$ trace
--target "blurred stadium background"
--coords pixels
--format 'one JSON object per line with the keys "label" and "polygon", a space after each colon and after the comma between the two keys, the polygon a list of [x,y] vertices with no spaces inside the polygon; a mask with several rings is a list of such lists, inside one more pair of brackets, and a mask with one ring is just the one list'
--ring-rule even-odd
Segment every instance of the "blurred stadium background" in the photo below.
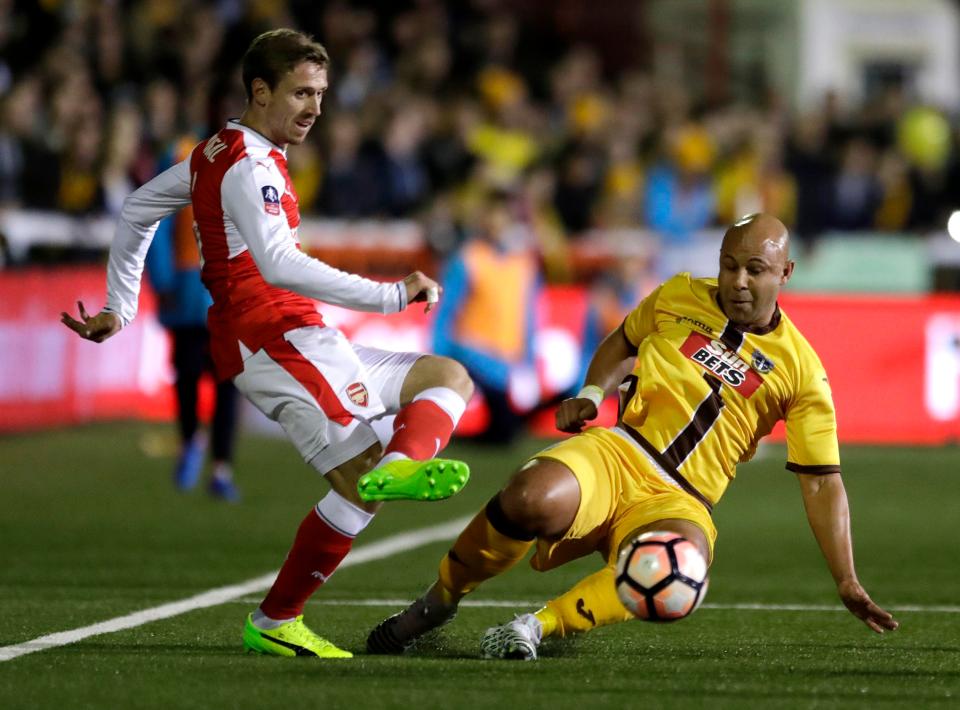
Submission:
{"label": "blurred stadium background", "polygon": [[[263,30],[288,25],[313,33],[332,54],[331,91],[309,141],[288,153],[304,219],[298,233],[304,249],[333,265],[377,278],[397,278],[416,268],[441,275],[485,222],[491,192],[507,200],[509,243],[531,255],[538,275],[529,352],[510,366],[509,403],[530,435],[551,437],[551,401],[578,388],[592,348],[658,280],[680,269],[712,276],[724,224],[759,209],[778,215],[792,229],[797,271],[781,302],[824,358],[835,394],[861,574],[874,595],[905,622],[897,634],[874,638],[838,610],[829,577],[804,522],[778,443],[762,451],[716,512],[722,540],[707,605],[692,622],[664,628],[625,624],[551,651],[537,670],[472,662],[484,626],[552,594],[590,569],[588,560],[543,577],[521,570],[493,583],[450,629],[447,644],[410,659],[358,658],[349,671],[247,658],[239,653],[237,620],[255,598],[0,664],[0,695],[10,707],[224,707],[301,703],[306,692],[342,707],[464,707],[621,705],[744,707],[950,705],[960,692],[956,554],[960,419],[960,8],[951,0],[500,0],[311,1],[307,0],[0,0],[0,538],[7,553],[0,569],[0,648],[260,575],[279,562],[296,521],[320,489],[293,449],[247,410],[235,465],[244,499],[237,508],[174,493],[168,475],[177,454],[168,335],[157,319],[157,297],[147,280],[137,321],[103,346],[82,341],[58,322],[79,298],[93,311],[102,305],[106,256],[122,198],[244,107],[238,64],[248,42]],[[440,542],[345,571],[309,612],[332,637],[359,651],[369,625],[421,591],[448,543]],[[490,423],[486,405],[474,400],[451,452],[470,461],[476,475],[465,493],[431,512],[400,504],[379,515],[362,544],[473,512],[540,443],[525,436],[503,447],[476,446],[471,439]],[[417,310],[384,319],[323,306],[325,317],[359,342],[429,351],[445,340],[435,318]]]}
{"label": "blurred stadium background", "polygon": [[[960,307],[952,294],[960,282],[960,229],[960,150],[960,22],[957,4],[946,0],[795,0],[641,0],[330,2],[220,0],[216,2],[44,0],[0,3],[0,359],[0,432],[120,417],[168,419],[172,411],[170,361],[148,284],[139,318],[123,336],[100,348],[79,341],[57,323],[55,315],[81,297],[91,309],[101,306],[105,255],[123,197],[243,108],[239,60],[250,39],[264,29],[290,25],[314,33],[332,53],[332,94],[307,144],[289,149],[291,166],[305,220],[299,233],[304,249],[335,266],[386,279],[418,268],[436,274],[477,227],[479,196],[492,187],[510,193],[514,238],[534,252],[543,287],[537,298],[532,378],[515,378],[514,407],[527,411],[577,387],[590,349],[658,279],[682,269],[712,275],[721,227],[747,212],[765,210],[782,218],[794,232],[798,270],[784,302],[821,352],[831,372],[846,442],[946,443],[960,436]],[[386,321],[328,309],[331,319],[359,341],[431,349],[431,324],[415,314]],[[469,434],[483,428],[483,406],[478,401],[461,430]]]}

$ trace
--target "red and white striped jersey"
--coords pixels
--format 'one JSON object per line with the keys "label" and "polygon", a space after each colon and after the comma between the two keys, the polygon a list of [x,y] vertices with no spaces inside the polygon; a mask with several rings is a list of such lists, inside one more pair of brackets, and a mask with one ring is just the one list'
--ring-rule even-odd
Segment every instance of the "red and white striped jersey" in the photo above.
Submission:
{"label": "red and white striped jersey", "polygon": [[215,302],[207,314],[213,356],[219,378],[230,378],[242,370],[239,342],[255,352],[267,341],[295,328],[323,324],[312,298],[356,310],[386,313],[398,312],[406,307],[406,291],[401,282],[380,283],[340,271],[300,252],[296,234],[300,221],[297,197],[288,174],[285,151],[251,128],[230,120],[224,129],[196,146],[188,159],[174,166],[129,195],[124,205],[108,263],[106,309],[118,314],[125,325],[135,317],[144,259],[159,220],[192,202],[197,237],[203,263],[202,277]]}

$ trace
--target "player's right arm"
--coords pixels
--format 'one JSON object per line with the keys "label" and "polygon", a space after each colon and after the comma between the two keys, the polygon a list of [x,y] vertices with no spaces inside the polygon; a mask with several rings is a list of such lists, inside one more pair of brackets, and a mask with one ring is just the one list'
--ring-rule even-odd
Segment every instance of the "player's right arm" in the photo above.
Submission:
{"label": "player's right arm", "polygon": [[323,302],[361,311],[395,313],[404,310],[409,302],[428,300],[428,310],[435,300],[427,296],[439,291],[438,283],[416,271],[401,282],[382,283],[338,270],[302,252],[297,246],[283,210],[268,208],[264,190],[272,187],[276,195],[283,195],[285,183],[277,168],[267,161],[239,160],[224,175],[221,190],[221,197],[224,210],[236,227],[265,281],[273,286],[286,289]]}
{"label": "player's right arm", "polygon": [[646,336],[655,330],[655,315],[656,303],[662,288],[662,284],[645,298],[627,317],[624,322],[601,342],[590,362],[583,387],[577,396],[563,401],[556,414],[556,422],[558,430],[570,433],[580,432],[586,422],[596,418],[600,404],[605,397],[614,392],[633,367],[640,343]]}
{"label": "player's right arm", "polygon": [[592,358],[587,371],[584,386],[576,396],[562,401],[556,413],[556,425],[558,430],[570,433],[580,432],[587,421],[597,418],[599,405],[605,396],[614,390],[630,371],[637,353],[636,346],[629,342],[624,333],[624,327],[622,323],[602,341]]}
{"label": "player's right arm", "polygon": [[107,270],[107,295],[106,304],[100,313],[91,317],[85,311],[82,302],[78,302],[81,320],[77,320],[64,311],[61,315],[61,322],[85,339],[100,343],[115,334],[135,318],[145,258],[157,226],[162,219],[189,204],[191,200],[190,189],[189,161],[184,161],[171,167],[136,190],[125,199],[110,252]]}

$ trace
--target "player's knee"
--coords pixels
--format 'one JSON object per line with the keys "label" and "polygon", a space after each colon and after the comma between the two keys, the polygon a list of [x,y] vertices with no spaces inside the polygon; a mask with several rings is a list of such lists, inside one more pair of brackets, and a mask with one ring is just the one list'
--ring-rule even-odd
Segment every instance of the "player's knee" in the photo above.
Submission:
{"label": "player's knee", "polygon": [[461,363],[446,357],[437,357],[439,373],[441,384],[439,385],[452,389],[468,403],[474,392],[474,384],[466,369]]}
{"label": "player's knee", "polygon": [[446,357],[431,355],[425,355],[417,360],[406,377],[401,392],[401,402],[406,403],[412,400],[416,395],[425,390],[436,387],[450,388],[466,402],[470,400],[474,390],[474,385],[465,368],[458,362]]}
{"label": "player's knee", "polygon": [[543,521],[546,513],[529,488],[522,485],[508,485],[499,495],[500,506],[507,520],[527,537],[539,537],[544,526]]}
{"label": "player's knee", "polygon": [[[535,463],[517,472],[500,494],[500,505],[507,519],[530,534],[542,538],[551,538],[561,536],[572,523],[579,505],[579,488],[573,476],[567,471],[555,471],[549,464]],[[563,474],[565,472],[573,482],[573,487]]]}

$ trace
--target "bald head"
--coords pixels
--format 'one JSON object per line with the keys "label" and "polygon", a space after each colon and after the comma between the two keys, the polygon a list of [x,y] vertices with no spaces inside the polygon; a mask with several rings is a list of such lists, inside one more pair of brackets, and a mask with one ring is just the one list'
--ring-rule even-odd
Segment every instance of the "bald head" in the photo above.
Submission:
{"label": "bald head", "polygon": [[720,305],[729,319],[739,325],[753,329],[763,329],[770,324],[776,311],[776,303],[780,287],[788,281],[792,273],[793,265],[789,258],[789,233],[780,220],[770,215],[758,213],[743,218],[730,227],[724,236],[720,252],[720,268],[718,278],[718,293]]}
{"label": "bald head", "polygon": [[778,218],[762,213],[755,213],[742,218],[731,226],[724,235],[721,251],[737,248],[742,245],[750,249],[768,252],[781,252],[784,262],[789,260],[789,234],[784,224]]}

